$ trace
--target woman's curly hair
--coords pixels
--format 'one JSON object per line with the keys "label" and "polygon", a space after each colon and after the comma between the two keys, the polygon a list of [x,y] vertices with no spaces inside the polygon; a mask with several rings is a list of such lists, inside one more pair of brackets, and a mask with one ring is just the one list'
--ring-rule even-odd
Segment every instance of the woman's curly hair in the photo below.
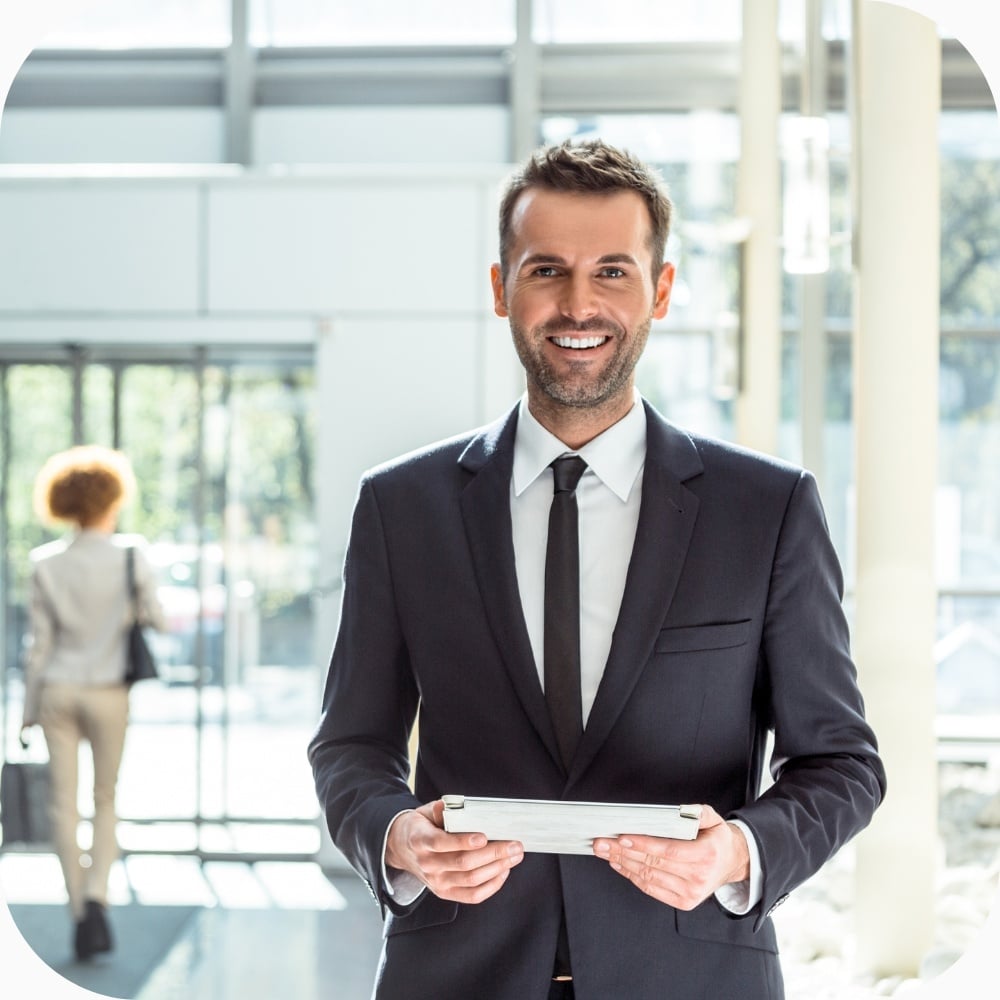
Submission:
{"label": "woman's curly hair", "polygon": [[112,508],[121,504],[131,497],[135,490],[135,479],[130,463],[123,453],[102,446],[89,445],[74,447],[54,455],[45,462],[36,479],[34,493],[35,512],[46,522],[70,522],[86,529],[101,521]]}

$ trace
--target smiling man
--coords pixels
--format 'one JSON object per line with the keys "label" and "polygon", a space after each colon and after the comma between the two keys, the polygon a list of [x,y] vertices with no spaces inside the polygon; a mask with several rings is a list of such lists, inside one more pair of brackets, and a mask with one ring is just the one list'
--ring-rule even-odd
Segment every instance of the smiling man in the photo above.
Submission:
{"label": "smiling man", "polygon": [[[500,261],[490,269],[496,312],[508,321],[526,376],[526,395],[496,423],[371,470],[361,481],[345,568],[343,606],[319,726],[308,751],[332,838],[366,881],[386,916],[386,937],[374,995],[385,1000],[587,1000],[724,997],[777,1000],[784,995],[770,911],[868,822],[884,794],[885,776],[859,694],[841,602],[842,580],[812,476],[788,464],[685,432],[663,419],[634,389],[634,371],[654,320],[667,314],[675,268],[663,260],[672,206],[656,174],[629,154],[598,141],[540,149],[510,181],[500,210]],[[442,794],[589,802],[700,804],[699,828],[693,841],[634,834],[595,837],[590,855],[525,852],[520,841],[444,831]],[[409,787],[408,739],[418,713],[420,721],[414,790]],[[774,731],[770,787],[760,791],[768,732]]]}
{"label": "smiling man", "polygon": [[570,445],[563,435],[567,421],[581,424],[580,446],[619,420],[632,406],[633,372],[646,344],[652,319],[667,315],[674,268],[670,263],[653,266],[650,216],[642,196],[630,190],[598,195],[529,187],[510,206],[502,259],[491,271],[496,313],[509,319],[515,347],[527,374],[529,407],[540,422]]}

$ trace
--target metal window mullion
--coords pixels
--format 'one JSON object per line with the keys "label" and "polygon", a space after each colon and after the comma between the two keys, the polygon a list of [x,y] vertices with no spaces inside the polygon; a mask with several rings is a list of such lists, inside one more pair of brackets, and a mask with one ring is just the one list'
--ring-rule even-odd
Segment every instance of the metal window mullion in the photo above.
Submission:
{"label": "metal window mullion", "polygon": [[252,127],[255,98],[255,58],[249,44],[248,0],[231,0],[231,41],[224,55],[224,64],[225,158],[226,162],[250,165],[253,158]]}
{"label": "metal window mullion", "polygon": [[112,448],[121,449],[121,403],[123,364],[114,360],[111,364],[112,378]]}
{"label": "metal window mullion", "polygon": [[8,546],[9,530],[9,509],[8,504],[11,443],[8,380],[9,365],[0,364],[0,757],[6,760],[7,742],[7,721],[9,702],[9,672],[12,665],[8,661],[7,652],[11,622],[9,607],[10,555]]}
{"label": "metal window mullion", "polygon": [[[223,527],[224,552],[222,570],[222,578],[225,584],[226,599],[222,622],[222,647],[219,665],[222,678],[217,678],[221,692],[221,713],[222,737],[220,741],[221,797],[221,820],[228,824],[230,820],[230,802],[229,773],[231,717],[230,713],[229,660],[235,633],[232,620],[235,589],[232,585],[231,562],[236,547],[229,535],[234,529],[233,523]],[[231,481],[236,429],[233,394],[233,370],[231,365],[224,368],[222,397],[227,415],[225,466],[221,479],[223,486],[222,507],[224,511],[228,507],[233,488]]]}
{"label": "metal window mullion", "polygon": [[517,162],[524,160],[538,146],[540,119],[541,95],[539,47],[532,37],[534,0],[517,0],[516,15],[516,39],[512,52],[510,71],[510,147],[509,151],[511,160]]}
{"label": "metal window mullion", "polygon": [[198,850],[201,846],[201,830],[205,820],[202,807],[203,791],[203,732],[205,722],[203,708],[203,667],[205,658],[204,585],[202,569],[203,563],[203,551],[206,540],[205,517],[205,393],[205,348],[196,348],[194,366],[197,398],[196,407],[196,478],[193,505],[197,543],[197,576],[199,597],[194,646],[196,707],[195,790],[195,813],[194,820]]}
{"label": "metal window mullion", "polygon": [[84,349],[78,346],[72,346],[70,350],[72,379],[72,399],[71,403],[72,425],[72,442],[74,446],[83,445],[85,438],[83,394],[83,381],[86,364],[86,357]]}

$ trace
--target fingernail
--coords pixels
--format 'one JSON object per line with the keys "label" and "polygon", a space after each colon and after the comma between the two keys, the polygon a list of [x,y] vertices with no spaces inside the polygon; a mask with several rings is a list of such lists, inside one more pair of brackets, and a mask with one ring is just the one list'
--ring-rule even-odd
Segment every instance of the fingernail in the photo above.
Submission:
{"label": "fingernail", "polygon": [[622,846],[626,848],[630,848],[634,846],[632,840],[625,838],[621,838],[619,842]]}
{"label": "fingernail", "polygon": [[594,848],[597,854],[604,856],[610,855],[610,844],[606,841],[599,841],[595,844]]}
{"label": "fingernail", "polygon": [[523,852],[522,846],[516,843],[508,846],[507,853],[510,858],[517,858],[521,856]]}

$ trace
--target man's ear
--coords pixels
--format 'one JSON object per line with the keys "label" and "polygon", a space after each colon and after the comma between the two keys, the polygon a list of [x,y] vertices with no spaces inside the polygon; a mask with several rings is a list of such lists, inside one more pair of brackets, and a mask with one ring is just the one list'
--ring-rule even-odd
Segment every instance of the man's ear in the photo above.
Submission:
{"label": "man's ear", "polygon": [[660,319],[667,315],[670,299],[675,273],[675,265],[666,261],[663,265],[656,284],[652,314],[653,318]]}
{"label": "man's ear", "polygon": [[494,301],[494,310],[496,315],[502,318],[506,318],[508,313],[505,301],[503,282],[503,277],[500,263],[493,263],[490,269],[490,278],[493,291]]}

